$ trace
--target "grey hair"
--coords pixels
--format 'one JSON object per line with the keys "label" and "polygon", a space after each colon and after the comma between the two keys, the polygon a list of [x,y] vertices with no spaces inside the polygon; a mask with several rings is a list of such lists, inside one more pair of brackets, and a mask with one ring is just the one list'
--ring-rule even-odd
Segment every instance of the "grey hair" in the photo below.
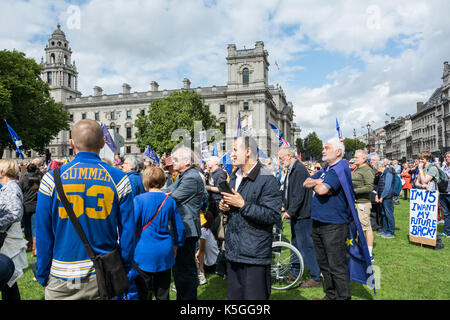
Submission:
{"label": "grey hair", "polygon": [[337,138],[333,138],[329,140],[325,143],[331,145],[335,151],[340,150],[341,150],[341,157],[343,157],[345,153],[345,146],[343,142],[342,142]]}
{"label": "grey hair", "polygon": [[220,158],[216,156],[213,156],[209,158],[207,162],[210,163],[217,164],[215,165],[220,165],[221,163],[221,162]]}
{"label": "grey hair", "polygon": [[384,168],[384,163],[382,161],[378,161],[373,164],[374,169]]}
{"label": "grey hair", "polygon": [[359,149],[355,151],[355,154],[358,153],[360,154],[362,158],[367,160],[368,159],[368,155],[367,151],[360,149]]}
{"label": "grey hair", "polygon": [[295,158],[296,156],[296,152],[294,148],[290,146],[283,146],[279,148],[279,152],[283,152],[281,153],[285,155],[290,155]]}
{"label": "grey hair", "polygon": [[177,158],[182,161],[189,165],[192,165],[193,161],[193,154],[192,150],[186,147],[183,146],[178,148],[172,152],[172,157],[176,152],[179,156]]}
{"label": "grey hair", "polygon": [[128,155],[123,158],[127,160],[128,160],[130,166],[133,170],[137,171],[141,168],[140,167],[141,162],[139,158],[133,155]]}

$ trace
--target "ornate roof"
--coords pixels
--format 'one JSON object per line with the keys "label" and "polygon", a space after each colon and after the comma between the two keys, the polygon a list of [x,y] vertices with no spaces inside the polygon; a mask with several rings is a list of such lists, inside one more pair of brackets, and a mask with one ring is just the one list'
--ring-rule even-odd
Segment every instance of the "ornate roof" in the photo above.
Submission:
{"label": "ornate roof", "polygon": [[52,34],[52,38],[60,39],[64,39],[64,40],[66,39],[65,34],[61,29],[61,26],[58,22],[57,28]]}

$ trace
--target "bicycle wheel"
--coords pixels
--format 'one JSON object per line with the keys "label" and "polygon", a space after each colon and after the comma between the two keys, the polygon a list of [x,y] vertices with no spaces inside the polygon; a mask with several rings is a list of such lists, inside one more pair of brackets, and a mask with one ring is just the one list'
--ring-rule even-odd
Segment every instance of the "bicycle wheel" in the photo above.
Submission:
{"label": "bicycle wheel", "polygon": [[[303,275],[304,267],[302,256],[298,250],[292,244],[285,242],[278,241],[273,243],[272,248],[271,277],[271,287],[276,290],[283,290],[291,288],[299,282]],[[291,274],[291,270],[295,266],[299,271],[297,276]],[[298,263],[294,263],[295,257]]]}

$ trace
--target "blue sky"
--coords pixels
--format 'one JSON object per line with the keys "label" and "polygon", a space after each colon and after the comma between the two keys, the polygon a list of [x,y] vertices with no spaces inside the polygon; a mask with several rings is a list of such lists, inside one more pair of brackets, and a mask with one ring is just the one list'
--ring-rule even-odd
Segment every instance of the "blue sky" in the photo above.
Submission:
{"label": "blue sky", "polygon": [[193,87],[227,84],[227,44],[233,43],[240,49],[254,47],[256,41],[262,40],[269,53],[269,84],[280,84],[294,107],[295,121],[302,129],[303,136],[315,130],[322,140],[335,136],[335,118],[338,117],[344,136],[352,136],[354,127],[359,135],[366,132],[360,127],[373,119],[375,126],[383,126],[386,112],[396,117],[414,113],[417,101],[426,101],[435,89],[441,85],[443,62],[450,59],[450,26],[448,22],[449,2],[444,0],[427,1],[413,0],[386,1],[382,0],[369,2],[353,0],[337,3],[321,0],[265,0],[191,1],[171,0],[134,1],[116,0],[109,1],[91,0],[80,1],[4,0],[0,2],[0,48],[21,50],[38,61],[44,54],[45,44],[59,21],[70,43],[79,73],[79,88],[83,95],[90,95],[95,85],[101,86],[106,94],[119,93],[123,82],[129,83],[134,91],[147,91],[152,80],[158,81],[162,90],[180,88],[184,77],[190,78]]}

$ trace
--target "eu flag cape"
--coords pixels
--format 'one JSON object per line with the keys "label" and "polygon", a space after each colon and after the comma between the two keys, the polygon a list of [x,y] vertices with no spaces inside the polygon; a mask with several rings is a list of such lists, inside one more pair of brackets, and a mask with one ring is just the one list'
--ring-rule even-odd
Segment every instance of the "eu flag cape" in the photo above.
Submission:
{"label": "eu flag cape", "polygon": [[356,207],[350,169],[347,161],[341,160],[329,168],[330,170],[334,170],[338,177],[345,195],[349,210],[351,211],[348,237],[346,241],[349,274],[350,276],[350,281],[359,282],[367,285],[373,288],[375,295],[375,283],[370,256],[369,254],[365,236],[360,223]]}

